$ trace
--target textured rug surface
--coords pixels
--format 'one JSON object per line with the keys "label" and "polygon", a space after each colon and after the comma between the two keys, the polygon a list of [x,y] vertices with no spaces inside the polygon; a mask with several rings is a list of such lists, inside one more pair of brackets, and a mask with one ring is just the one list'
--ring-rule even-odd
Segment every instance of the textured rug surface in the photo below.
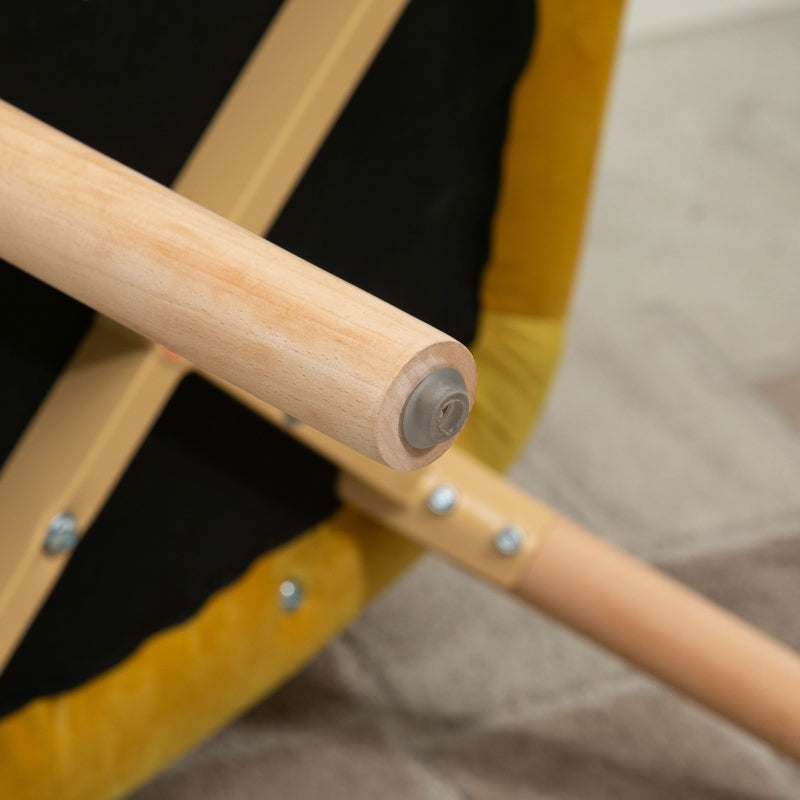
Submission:
{"label": "textured rug surface", "polygon": [[[567,354],[540,428],[511,474],[516,482],[800,650],[800,268],[800,13],[794,11],[628,46],[620,64]],[[540,800],[798,800],[800,771],[769,749],[588,643],[431,556],[374,604],[355,625],[282,690],[132,796],[129,800],[398,799]]]}

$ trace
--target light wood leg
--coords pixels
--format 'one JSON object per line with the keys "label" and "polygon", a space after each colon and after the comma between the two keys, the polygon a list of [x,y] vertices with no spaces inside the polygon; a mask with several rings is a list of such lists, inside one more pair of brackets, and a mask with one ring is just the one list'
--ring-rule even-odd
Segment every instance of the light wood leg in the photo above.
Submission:
{"label": "light wood leg", "polygon": [[[456,449],[415,475],[413,484],[371,473],[363,463],[341,462],[348,471],[339,481],[342,498],[389,527],[505,589],[800,761],[800,655],[670,578],[589,533]],[[453,511],[443,516],[431,513],[426,502],[436,486],[452,486],[458,494]],[[514,552],[503,555],[498,549],[497,534],[511,526],[525,532],[525,538]],[[336,446],[323,442],[327,457]]]}
{"label": "light wood leg", "polygon": [[555,523],[514,590],[520,597],[680,691],[800,761],[800,655],[683,586],[561,517]]}

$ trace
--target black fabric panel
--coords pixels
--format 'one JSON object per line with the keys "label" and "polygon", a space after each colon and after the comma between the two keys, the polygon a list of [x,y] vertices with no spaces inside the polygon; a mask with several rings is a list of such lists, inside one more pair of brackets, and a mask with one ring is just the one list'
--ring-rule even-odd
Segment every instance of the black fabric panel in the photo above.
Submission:
{"label": "black fabric panel", "polygon": [[[480,271],[485,262],[510,90],[530,50],[534,8],[530,0],[477,1],[414,0],[271,233],[269,238],[468,342],[474,334]],[[108,504],[76,552],[54,592],[0,680],[0,717],[35,697],[72,688],[125,658],[149,635],[193,615],[211,594],[240,575],[255,557],[322,520],[335,508],[331,467],[198,379],[188,379],[180,388]],[[0,96],[162,182],[171,182],[278,3],[166,0],[124,4],[103,0],[51,0],[17,5],[0,14]],[[10,267],[0,264],[0,374],[11,376],[0,392],[0,459],[5,457],[89,323],[90,311]]]}
{"label": "black fabric panel", "polygon": [[494,205],[511,88],[531,51],[535,7],[531,0],[494,2],[452,0],[412,2],[269,236],[273,241],[406,310],[464,342],[473,341],[478,307],[478,283],[489,252],[489,222]]}
{"label": "black fabric panel", "polygon": [[276,11],[282,0],[70,0],[26,0],[3,3],[0,15],[0,97],[74,137],[162,183],[171,183]]}

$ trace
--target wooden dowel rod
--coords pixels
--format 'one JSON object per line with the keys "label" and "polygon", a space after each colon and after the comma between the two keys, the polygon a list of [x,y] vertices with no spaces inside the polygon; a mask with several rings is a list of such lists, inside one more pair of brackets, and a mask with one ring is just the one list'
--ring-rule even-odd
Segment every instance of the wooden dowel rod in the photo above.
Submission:
{"label": "wooden dowel rod", "polygon": [[800,759],[800,658],[796,653],[669,578],[584,531],[562,517],[544,540],[517,588],[520,597],[770,743],[796,759]]}
{"label": "wooden dowel rod", "polygon": [[455,369],[464,379],[467,405],[471,405],[476,381],[474,363],[467,349],[443,333],[277,247],[0,101],[0,257],[139,333],[184,356],[194,364],[237,385],[373,459],[401,469],[416,469],[440,456],[452,440],[414,449],[404,436],[403,413],[413,391],[426,377],[446,366]]}

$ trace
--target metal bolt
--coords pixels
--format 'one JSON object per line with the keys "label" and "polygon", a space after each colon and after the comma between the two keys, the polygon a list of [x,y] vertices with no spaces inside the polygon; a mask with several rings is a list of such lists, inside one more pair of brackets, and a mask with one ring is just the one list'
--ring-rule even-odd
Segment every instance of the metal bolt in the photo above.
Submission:
{"label": "metal bolt", "polygon": [[302,583],[294,579],[287,579],[280,584],[279,591],[282,609],[288,612],[293,612],[299,609],[303,602],[304,596]]}
{"label": "metal bolt", "polygon": [[516,555],[519,551],[526,539],[526,532],[518,526],[511,525],[502,529],[494,538],[494,545],[496,550],[502,555],[510,557]]}
{"label": "metal bolt", "polygon": [[47,531],[44,544],[44,549],[47,554],[53,556],[72,551],[77,546],[79,539],[79,533],[77,523],[73,515],[67,512],[62,512],[52,519]]}
{"label": "metal bolt", "polygon": [[458,493],[456,489],[449,485],[443,484],[434,488],[428,497],[427,502],[427,508],[434,514],[440,516],[444,516],[452,512],[458,500]]}

